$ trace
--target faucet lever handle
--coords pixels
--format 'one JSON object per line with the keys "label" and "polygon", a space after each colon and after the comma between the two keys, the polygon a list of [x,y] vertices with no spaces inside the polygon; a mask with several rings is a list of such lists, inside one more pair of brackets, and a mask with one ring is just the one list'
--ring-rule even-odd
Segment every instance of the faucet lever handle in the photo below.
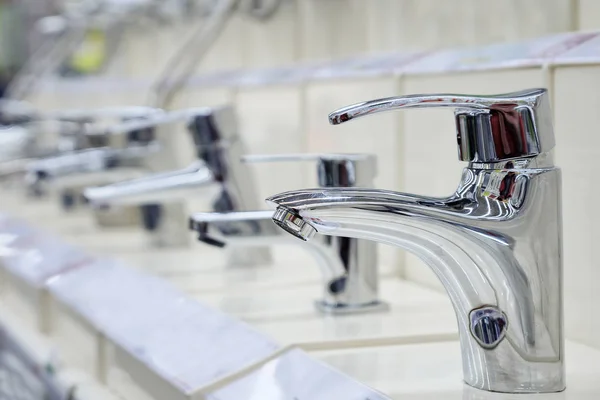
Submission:
{"label": "faucet lever handle", "polygon": [[376,176],[376,156],[371,154],[318,153],[293,153],[289,154],[270,154],[246,155],[242,157],[242,162],[247,163],[282,162],[302,162],[309,161],[317,163],[317,172],[319,185],[322,187],[351,187],[372,186],[374,177]]}
{"label": "faucet lever handle", "polygon": [[386,98],[359,103],[342,108],[329,114],[330,124],[337,125],[359,117],[385,111],[415,108],[450,107],[455,108],[455,115],[459,157],[462,161],[486,163],[537,156],[552,149],[555,143],[549,97],[547,89],[530,89],[512,93],[487,96],[451,94],[421,94]]}

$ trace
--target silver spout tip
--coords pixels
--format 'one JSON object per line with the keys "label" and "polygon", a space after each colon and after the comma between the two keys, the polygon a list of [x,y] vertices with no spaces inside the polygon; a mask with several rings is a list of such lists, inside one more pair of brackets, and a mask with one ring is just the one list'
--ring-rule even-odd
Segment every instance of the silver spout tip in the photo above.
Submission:
{"label": "silver spout tip", "polygon": [[329,114],[328,118],[331,125],[338,125],[350,120],[352,117],[346,112],[339,110],[341,111],[334,112],[330,114]]}
{"label": "silver spout tip", "polygon": [[94,208],[101,209],[109,208],[110,202],[103,199],[103,187],[93,187],[91,188],[87,188],[83,191],[82,195],[85,200],[90,206]]}
{"label": "silver spout tip", "polygon": [[95,189],[97,188],[85,188],[82,194],[85,200],[91,204],[95,204],[97,200],[95,196]]}
{"label": "silver spout tip", "polygon": [[318,232],[313,226],[308,223],[295,211],[282,206],[279,206],[276,210],[272,218],[275,224],[292,235],[304,241],[308,241]]}

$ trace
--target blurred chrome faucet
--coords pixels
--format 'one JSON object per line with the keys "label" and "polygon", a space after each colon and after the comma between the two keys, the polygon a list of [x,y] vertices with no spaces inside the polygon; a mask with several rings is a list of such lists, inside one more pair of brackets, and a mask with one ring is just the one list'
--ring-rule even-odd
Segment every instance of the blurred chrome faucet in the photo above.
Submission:
{"label": "blurred chrome faucet", "polygon": [[5,98],[0,98],[0,124],[5,125],[14,125],[28,122],[35,118],[38,114],[37,110],[33,105],[28,102]]}
{"label": "blurred chrome faucet", "polygon": [[[145,228],[151,235],[153,244],[161,246],[188,245],[190,240],[190,233],[184,223],[185,213],[181,213],[181,204],[191,197],[203,198],[207,200],[206,209],[220,212],[237,211],[257,208],[259,202],[252,177],[248,169],[241,164],[241,158],[245,151],[244,145],[240,137],[234,112],[231,107],[203,108],[176,113],[185,119],[195,147],[197,160],[186,168],[107,186],[87,189],[84,195],[95,205],[120,205],[124,204],[146,206]],[[267,249],[256,248],[230,254],[231,264],[264,264],[270,262],[270,254]],[[169,208],[174,209],[176,204],[178,209],[169,215]]]}
{"label": "blurred chrome faucet", "polygon": [[542,88],[497,96],[475,96],[444,94],[422,95],[389,98],[353,105],[330,114],[331,123],[338,124],[366,115],[388,110],[431,107],[454,107],[455,111],[459,158],[469,163],[455,193],[445,198],[434,198],[374,189],[341,188],[298,190],[272,196],[267,200],[277,207],[274,220],[282,229],[305,241],[316,233],[348,236],[396,245],[415,253],[433,269],[445,287],[457,314],[462,349],[464,378],[469,385],[489,391],[518,393],[555,392],[565,389],[562,282],[561,173],[554,165],[551,153],[555,143],[548,92]]}
{"label": "blurred chrome faucet", "polygon": [[[0,99],[0,179],[7,177],[5,164],[14,164],[14,161],[40,157],[52,154],[53,145],[58,147],[67,139],[73,139],[74,133],[84,130],[78,121],[71,121],[55,119],[51,121],[44,118],[41,112],[28,103],[9,99]],[[52,121],[56,126],[48,126]]]}
{"label": "blurred chrome faucet", "polygon": [[[79,180],[85,179],[88,184],[95,179],[97,183],[109,183],[101,172],[106,171],[111,171],[114,177],[114,168],[129,167],[140,167],[140,160],[157,151],[158,146],[151,129],[139,129],[130,133],[122,140],[117,140],[116,136],[107,131],[103,125],[125,120],[143,119],[164,114],[162,110],[145,107],[115,107],[92,110],[67,110],[45,114],[40,117],[39,121],[59,121],[74,124],[76,129],[63,130],[56,144],[52,155],[31,161],[25,165],[26,181],[30,193],[43,194],[49,185],[58,185],[60,179],[77,178],[77,174],[82,175]],[[93,178],[89,173],[97,173]]]}
{"label": "blurred chrome faucet", "polygon": [[[324,284],[323,299],[317,301],[316,305],[319,310],[326,313],[347,313],[372,311],[385,309],[387,305],[378,299],[378,275],[376,242],[345,237],[320,236],[316,240],[306,243],[306,248],[314,257],[324,274]],[[272,223],[273,211],[241,211],[226,213],[198,213],[191,216],[190,228],[198,233],[198,240],[219,247],[236,248],[289,244],[292,239]],[[311,161],[317,163],[317,172],[319,185],[324,188],[339,187],[372,187],[376,171],[376,160],[374,156],[362,154],[283,154],[281,155],[260,155],[243,157],[245,162]]]}

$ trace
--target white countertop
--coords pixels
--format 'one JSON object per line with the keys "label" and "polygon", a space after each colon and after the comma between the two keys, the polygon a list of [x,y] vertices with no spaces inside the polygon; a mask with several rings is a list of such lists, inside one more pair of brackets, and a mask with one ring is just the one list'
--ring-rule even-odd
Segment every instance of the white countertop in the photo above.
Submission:
{"label": "white countertop", "polygon": [[380,286],[381,299],[389,304],[389,310],[370,313],[363,313],[343,315],[325,315],[317,311],[314,306],[314,300],[319,298],[322,288],[320,284],[312,285],[275,288],[261,291],[253,290],[237,291],[233,290],[198,294],[194,296],[201,301],[244,320],[283,343],[299,345],[304,348],[347,347],[388,343],[401,343],[412,340],[419,335],[431,335],[444,338],[456,337],[457,331],[456,319],[450,301],[444,294],[395,278],[383,279]]}
{"label": "white countertop", "polygon": [[600,351],[574,342],[566,341],[566,358],[567,389],[560,393],[531,395],[492,393],[474,389],[463,383],[461,354],[459,343],[455,341],[445,342],[355,349],[311,352],[310,354],[356,379],[378,390],[395,399],[432,400],[436,399],[453,400],[521,400],[525,398],[535,400],[595,400],[600,398]]}

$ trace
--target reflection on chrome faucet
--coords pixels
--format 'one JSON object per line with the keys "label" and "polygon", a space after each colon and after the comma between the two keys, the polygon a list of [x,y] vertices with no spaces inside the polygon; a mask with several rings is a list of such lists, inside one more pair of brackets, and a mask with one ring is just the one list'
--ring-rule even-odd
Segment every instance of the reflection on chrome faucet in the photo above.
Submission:
{"label": "reflection on chrome faucet", "polygon": [[[42,113],[30,114],[28,122],[20,126],[27,134],[27,144],[14,152],[12,159],[0,164],[0,172],[5,176],[22,173],[27,175],[26,180],[29,192],[38,195],[43,194],[45,187],[58,179],[80,173],[97,172],[114,168],[123,164],[133,163],[156,150],[153,141],[127,140],[126,144],[120,148],[112,143],[111,136],[101,131],[100,124],[115,120],[142,118],[162,113],[162,110],[152,108],[124,106],[91,110],[73,109],[41,114]],[[59,136],[52,147],[45,148],[42,146],[45,127],[50,122],[57,123]],[[25,159],[29,162],[16,162]],[[16,169],[19,165],[21,170]]]}
{"label": "reflection on chrome faucet", "polygon": [[[320,236],[304,246],[313,256],[322,270],[324,279],[323,298],[316,302],[317,309],[325,313],[349,313],[373,311],[386,309],[387,305],[378,299],[378,271],[376,246],[375,242],[346,237]],[[191,216],[190,228],[198,233],[198,240],[217,247],[238,248],[249,248],[257,246],[270,246],[290,243],[291,238],[272,224],[273,211],[247,211],[223,213],[198,213]],[[319,183],[321,187],[363,187],[372,185],[375,174],[375,156],[362,154],[283,154],[275,155],[245,156],[244,162],[305,161],[316,162]]]}
{"label": "reflection on chrome faucet", "polygon": [[518,393],[554,392],[565,389],[562,313],[562,246],[560,170],[554,166],[550,152],[555,145],[548,94],[544,88],[497,96],[421,95],[383,99],[351,106],[330,114],[330,122],[338,124],[360,116],[395,109],[443,106],[455,108],[460,159],[469,162],[455,193],[445,198],[434,198],[374,189],[342,188],[297,190],[272,196],[267,200],[277,207],[273,219],[278,226],[300,239],[309,240],[315,233],[348,236],[396,245],[414,253],[431,267],[443,284],[454,305],[458,320],[465,382],[474,387],[491,391]]}
{"label": "reflection on chrome faucet", "polygon": [[62,177],[95,172],[109,171],[120,167],[137,164],[139,160],[149,156],[159,150],[159,146],[153,143],[148,145],[131,145],[127,148],[117,149],[106,147],[88,149],[71,152],[66,154],[32,161],[26,166],[26,184],[34,194],[40,194],[45,192],[44,186],[51,184],[53,181]]}
{"label": "reflection on chrome faucet", "polygon": [[[186,110],[169,113],[164,117],[170,121],[186,121],[188,130],[192,137],[198,160],[186,168],[107,186],[87,189],[84,195],[95,205],[112,205],[133,204],[142,206],[150,220],[145,228],[152,233],[167,240],[180,239],[174,244],[188,244],[190,235],[184,222],[185,214],[170,218],[166,209],[174,203],[182,203],[190,196],[208,198],[207,210],[222,212],[237,211],[255,208],[258,204],[258,198],[254,191],[255,187],[252,177],[248,169],[241,165],[241,157],[245,150],[238,131],[234,112],[231,107]],[[267,264],[270,260],[270,254],[267,249],[256,248],[230,254],[231,264]],[[158,240],[157,245],[166,245]]]}

